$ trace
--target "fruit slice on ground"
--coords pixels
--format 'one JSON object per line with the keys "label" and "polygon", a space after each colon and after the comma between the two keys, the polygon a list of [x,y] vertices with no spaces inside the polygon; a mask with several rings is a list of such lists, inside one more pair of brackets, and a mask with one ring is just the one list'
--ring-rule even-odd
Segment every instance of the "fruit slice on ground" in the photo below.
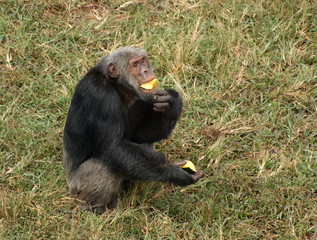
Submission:
{"label": "fruit slice on ground", "polygon": [[155,77],[154,79],[150,81],[140,85],[141,88],[148,90],[150,90],[156,87],[157,83],[157,79]]}
{"label": "fruit slice on ground", "polygon": [[180,166],[180,167],[185,169],[189,169],[194,172],[197,172],[195,165],[190,161],[187,161],[187,159],[185,164]]}

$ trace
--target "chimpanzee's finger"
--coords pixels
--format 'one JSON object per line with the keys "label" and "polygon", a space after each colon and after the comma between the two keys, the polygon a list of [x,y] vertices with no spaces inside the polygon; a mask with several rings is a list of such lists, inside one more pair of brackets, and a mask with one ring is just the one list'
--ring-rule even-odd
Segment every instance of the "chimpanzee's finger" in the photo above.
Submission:
{"label": "chimpanzee's finger", "polygon": [[172,97],[169,95],[165,95],[163,96],[157,96],[155,99],[156,102],[172,102]]}
{"label": "chimpanzee's finger", "polygon": [[153,94],[154,95],[162,96],[166,95],[170,95],[169,94],[167,91],[163,90],[160,90],[158,89],[154,91]]}
{"label": "chimpanzee's finger", "polygon": [[187,161],[183,161],[179,162],[174,162],[170,164],[172,164],[179,167],[187,163],[185,162]]}
{"label": "chimpanzee's finger", "polygon": [[153,110],[157,112],[164,112],[167,110],[164,108],[157,108],[153,107]]}
{"label": "chimpanzee's finger", "polygon": [[196,172],[193,176],[192,174],[192,176],[195,182],[196,182],[201,178],[203,177],[203,172],[201,171]]}
{"label": "chimpanzee's finger", "polygon": [[163,103],[154,103],[153,105],[153,109],[158,112],[163,112],[167,109],[169,108],[169,103],[165,103],[167,102]]}

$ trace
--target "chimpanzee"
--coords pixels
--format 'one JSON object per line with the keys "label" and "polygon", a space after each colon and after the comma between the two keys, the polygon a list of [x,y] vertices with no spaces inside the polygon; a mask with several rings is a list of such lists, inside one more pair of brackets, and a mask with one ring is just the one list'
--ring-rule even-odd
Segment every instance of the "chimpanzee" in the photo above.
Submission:
{"label": "chimpanzee", "polygon": [[178,93],[173,89],[157,90],[155,86],[151,89],[144,89],[139,86],[156,78],[144,50],[134,47],[123,47],[102,58],[97,65],[90,69],[78,83],[75,90],[68,113],[63,136],[64,154],[63,160],[67,183],[71,194],[82,200],[81,207],[100,215],[108,208],[116,208],[117,196],[124,182],[135,181],[135,180],[168,182],[183,186],[195,183],[203,176],[202,172],[198,171],[194,174],[190,174],[179,167],[185,162],[169,163],[163,154],[155,151],[152,147],[152,143],[168,137],[173,129],[182,111],[182,101]]}

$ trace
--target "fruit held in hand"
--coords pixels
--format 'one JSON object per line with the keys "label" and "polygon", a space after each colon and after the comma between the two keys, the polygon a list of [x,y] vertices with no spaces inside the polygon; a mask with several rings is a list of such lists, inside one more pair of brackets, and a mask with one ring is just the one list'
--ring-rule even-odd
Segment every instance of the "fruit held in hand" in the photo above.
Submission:
{"label": "fruit held in hand", "polygon": [[195,166],[191,161],[187,161],[186,159],[185,163],[186,162],[185,164],[180,166],[182,168],[190,173],[196,173],[197,171]]}

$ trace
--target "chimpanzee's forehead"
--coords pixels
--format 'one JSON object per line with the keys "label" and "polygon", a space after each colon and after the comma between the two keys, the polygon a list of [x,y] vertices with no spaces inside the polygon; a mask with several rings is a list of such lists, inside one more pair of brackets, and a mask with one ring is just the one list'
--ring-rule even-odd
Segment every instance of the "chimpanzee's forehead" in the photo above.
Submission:
{"label": "chimpanzee's forehead", "polygon": [[124,48],[120,48],[114,51],[113,54],[117,55],[117,54],[122,56],[122,55],[126,57],[131,59],[132,58],[144,56],[146,56],[146,52],[141,49],[136,47],[122,47]]}

